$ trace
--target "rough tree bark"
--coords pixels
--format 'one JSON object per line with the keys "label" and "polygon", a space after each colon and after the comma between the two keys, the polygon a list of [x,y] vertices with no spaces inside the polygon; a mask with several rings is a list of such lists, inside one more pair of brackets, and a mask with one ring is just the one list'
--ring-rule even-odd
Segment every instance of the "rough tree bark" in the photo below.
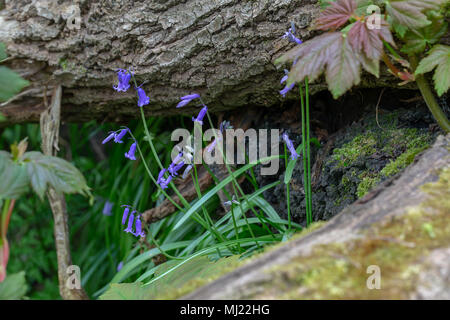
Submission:
{"label": "rough tree bark", "polygon": [[[50,0],[16,0],[6,2],[5,9],[0,12],[0,41],[5,42],[11,59],[6,63],[32,82],[31,86],[19,97],[1,108],[1,112],[8,117],[8,123],[37,121],[44,107],[42,97],[58,83],[63,84],[62,118],[69,121],[87,121],[93,119],[116,121],[138,116],[135,97],[132,90],[126,93],[117,93],[111,88],[115,82],[115,70],[119,68],[130,68],[134,70],[139,83],[149,81],[143,86],[151,98],[151,104],[144,109],[148,115],[171,115],[180,112],[193,114],[195,106],[178,109],[174,108],[179,97],[193,91],[201,93],[212,112],[249,106],[269,107],[280,103],[281,97],[278,92],[281,88],[279,81],[284,72],[276,69],[272,61],[293,45],[280,38],[293,21],[302,39],[308,39],[313,35],[307,28],[320,9],[316,0],[178,0],[122,1],[102,0],[54,1]],[[397,81],[385,72],[379,79],[370,76],[364,77],[361,86],[394,86]],[[326,88],[323,82],[310,86],[312,93]]]}
{"label": "rough tree bark", "polygon": [[[346,208],[321,228],[263,255],[257,259],[211,283],[183,297],[185,299],[266,299],[305,298],[334,299],[338,298],[363,299],[450,299],[450,238],[448,225],[450,205],[450,135],[438,137],[433,147],[426,151],[416,163],[407,168],[404,172],[385,182],[363,198]],[[366,279],[371,275],[366,272],[367,266],[376,264],[381,268],[381,290],[366,289]],[[317,284],[324,274],[331,278]]]}

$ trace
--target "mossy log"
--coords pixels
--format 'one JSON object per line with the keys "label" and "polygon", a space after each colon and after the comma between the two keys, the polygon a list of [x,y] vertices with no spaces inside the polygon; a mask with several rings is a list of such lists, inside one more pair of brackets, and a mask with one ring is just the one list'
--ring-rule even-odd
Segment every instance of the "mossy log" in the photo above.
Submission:
{"label": "mossy log", "polygon": [[[239,268],[183,297],[185,299],[450,299],[450,172],[450,135],[438,137],[434,145],[426,151],[406,170],[384,183],[361,199],[346,208],[331,220],[318,228],[295,237],[286,244],[279,245]],[[367,282],[370,276],[370,266],[380,267],[380,289],[368,289]]]}
{"label": "mossy log", "polygon": [[[178,109],[174,108],[180,96],[193,92],[200,93],[212,112],[252,106],[269,107],[280,104],[282,98],[279,92],[282,86],[279,82],[284,72],[274,66],[273,61],[292,46],[282,36],[293,21],[297,27],[299,37],[305,40],[315,35],[308,28],[319,11],[317,0],[285,0],[281,1],[263,0],[221,0],[207,1],[201,0],[141,1],[81,0],[77,1],[20,0],[6,2],[5,8],[0,11],[0,41],[5,42],[10,56],[5,64],[18,72],[32,83],[19,96],[1,107],[1,112],[9,119],[1,125],[37,120],[44,109],[44,98],[59,84],[63,86],[62,120],[80,122],[95,119],[114,122],[140,116],[134,92],[118,93],[113,90],[117,68],[134,69],[138,83],[146,82],[143,87],[151,98],[151,103],[144,108],[147,115],[173,115],[178,113],[193,114],[195,106]],[[383,69],[379,80],[372,76],[363,77],[361,87],[397,86],[398,81]],[[310,86],[311,93],[326,89],[324,81]],[[292,93],[286,99],[295,99],[296,94]]]}

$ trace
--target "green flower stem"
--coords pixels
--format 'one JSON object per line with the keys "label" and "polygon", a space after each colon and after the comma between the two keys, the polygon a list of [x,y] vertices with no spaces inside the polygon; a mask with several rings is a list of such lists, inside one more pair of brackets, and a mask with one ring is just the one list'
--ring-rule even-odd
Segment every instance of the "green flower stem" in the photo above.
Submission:
{"label": "green flower stem", "polygon": [[[287,203],[288,221],[288,231],[292,230],[291,229],[291,221],[290,202],[290,186],[289,188],[290,183],[287,183],[286,186],[286,199]],[[285,162],[285,166],[287,169],[288,163],[287,148],[285,143],[284,145]]]}
{"label": "green flower stem", "polygon": [[305,80],[305,91],[306,113],[306,136],[307,142],[306,146],[307,150],[307,172],[308,174],[307,179],[308,185],[309,203],[309,207],[310,225],[312,222],[312,200],[311,177],[311,168],[310,141],[310,128],[309,105],[309,94],[308,77],[306,77]]}
{"label": "green flower stem", "polygon": [[[428,82],[423,75],[416,75],[415,80],[424,99],[428,107],[441,129],[447,133],[450,132],[450,122],[447,118],[445,114],[440,107],[435,98],[430,86]],[[417,56],[411,54],[410,58],[412,69],[415,70],[418,64]]]}
{"label": "green flower stem", "polygon": [[302,86],[300,85],[299,85],[301,104],[301,109],[302,137],[302,145],[304,176],[304,189],[305,195],[306,217],[306,223],[308,227],[310,223],[309,221],[310,217],[309,213],[310,211],[309,206],[310,202],[309,201],[309,195],[307,169],[307,163],[306,140],[306,135],[305,130],[306,132],[305,113],[305,108],[303,94]]}

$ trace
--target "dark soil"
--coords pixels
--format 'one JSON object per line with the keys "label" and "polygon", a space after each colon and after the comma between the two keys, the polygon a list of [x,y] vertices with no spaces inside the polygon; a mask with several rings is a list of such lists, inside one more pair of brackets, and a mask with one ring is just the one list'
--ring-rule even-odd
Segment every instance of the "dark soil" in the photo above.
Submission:
{"label": "dark soil", "polygon": [[[382,89],[370,89],[351,93],[336,101],[331,98],[327,92],[320,93],[311,98],[311,137],[320,140],[320,146],[311,144],[311,163],[313,215],[314,221],[327,220],[368,192],[381,182],[392,177],[413,161],[416,156],[433,142],[437,135],[441,132],[417,91],[403,90],[385,90],[376,109]],[[268,110],[263,117],[254,121],[252,128],[278,128],[286,131],[297,147],[301,142],[300,105],[283,106],[280,110]],[[282,217],[287,218],[286,194],[286,186],[283,182],[285,169],[284,160],[280,160],[279,174],[271,176],[261,176],[259,168],[255,170],[256,179],[260,187],[278,180],[282,182],[274,188],[265,192],[264,197]],[[303,162],[300,157],[295,166],[290,184],[290,196],[291,214],[293,221],[304,225],[306,220],[305,213],[305,198],[303,186]],[[446,97],[439,102],[449,116],[448,97]],[[249,183],[246,187],[249,193],[253,191]],[[282,147],[279,152],[285,152]]]}

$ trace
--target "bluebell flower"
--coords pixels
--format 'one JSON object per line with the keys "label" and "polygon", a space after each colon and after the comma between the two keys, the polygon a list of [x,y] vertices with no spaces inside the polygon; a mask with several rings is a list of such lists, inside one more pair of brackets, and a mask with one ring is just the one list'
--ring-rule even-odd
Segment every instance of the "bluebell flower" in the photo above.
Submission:
{"label": "bluebell flower", "polygon": [[128,223],[127,227],[124,231],[128,233],[133,233],[133,232],[132,228],[134,220],[134,212],[135,212],[137,211],[133,211],[130,215],[128,219]]}
{"label": "bluebell flower", "polygon": [[295,36],[296,30],[295,31],[295,26],[292,22],[291,25],[291,29],[290,27],[286,33],[281,37],[288,39],[289,42],[292,42],[298,44],[302,44],[302,41]]}
{"label": "bluebell flower", "polygon": [[181,101],[177,104],[176,108],[180,108],[186,105],[191,101],[200,97],[200,95],[195,93],[193,94],[187,95],[180,98]]}
{"label": "bluebell flower", "polygon": [[119,92],[126,92],[130,87],[129,81],[131,80],[131,73],[126,70],[123,69],[119,69],[117,74],[118,78],[118,84],[117,86],[113,86],[114,89]]}
{"label": "bluebell flower", "polygon": [[126,154],[125,152],[125,157],[131,160],[136,160],[135,154],[136,148],[136,142],[134,142],[131,146],[128,152]]}
{"label": "bluebell flower", "polygon": [[295,83],[290,84],[292,85],[286,86],[285,87],[285,88],[280,91],[279,91],[282,96],[285,97],[288,92],[295,86]]}
{"label": "bluebell flower", "polygon": [[192,118],[193,121],[196,122],[200,123],[200,125],[203,125],[203,119],[206,114],[207,110],[208,110],[207,106],[204,105],[204,106],[199,113],[197,117],[198,118]]}
{"label": "bluebell flower", "polygon": [[119,133],[115,135],[114,140],[115,143],[123,143],[123,141],[121,139],[125,136],[128,131],[128,129],[122,129]]}
{"label": "bluebell flower", "polygon": [[[125,208],[123,214],[122,220],[122,224],[123,226],[126,222],[128,216],[129,210],[130,212],[130,207],[125,205]],[[124,207],[123,205],[122,207]]]}
{"label": "bluebell flower", "polygon": [[162,180],[163,182],[165,172],[168,170],[164,168],[159,172],[159,174],[157,180],[157,184],[161,184]]}
{"label": "bluebell flower", "polygon": [[193,167],[193,165],[191,164],[187,166],[184,171],[182,177],[182,179],[186,179],[186,178]]}
{"label": "bluebell flower", "polygon": [[283,133],[282,137],[285,143],[291,154],[290,158],[293,160],[297,159],[299,156],[299,155],[296,151],[293,145],[292,141],[291,141],[286,133]]}
{"label": "bluebell flower", "polygon": [[168,170],[171,175],[173,176],[177,176],[178,174],[178,170],[179,170],[185,165],[184,161],[181,161],[181,162],[177,164],[173,163],[169,166]]}
{"label": "bluebell flower", "polygon": [[143,89],[139,87],[138,89],[137,87],[138,95],[138,105],[139,107],[143,107],[145,105],[149,104],[150,98],[148,97]]}
{"label": "bluebell flower", "polygon": [[282,78],[280,82],[280,84],[284,83],[286,80],[287,82],[287,80],[289,76],[289,71],[286,69],[284,69],[285,74]]}
{"label": "bluebell flower", "polygon": [[122,261],[118,264],[117,268],[117,272],[119,272],[123,267],[123,261]]}
{"label": "bluebell flower", "polygon": [[140,215],[136,217],[136,221],[135,224],[136,228],[136,232],[133,234],[137,237],[138,236],[145,237],[145,234],[142,229],[142,223],[141,225]]}
{"label": "bluebell flower", "polygon": [[104,205],[104,207],[102,213],[102,214],[107,216],[111,216],[111,212],[113,205],[113,203],[108,201],[109,200],[107,200]]}
{"label": "bluebell flower", "polygon": [[213,139],[215,140],[208,146],[207,151],[207,152],[211,153],[213,151],[217,144],[217,139]]}
{"label": "bluebell flower", "polygon": [[116,132],[113,132],[109,134],[102,142],[102,144],[104,144],[108,142],[114,138],[115,138],[116,134]]}
{"label": "bluebell flower", "polygon": [[169,175],[167,179],[163,178],[161,179],[159,184],[162,189],[166,189],[171,181],[172,179],[172,175]]}

